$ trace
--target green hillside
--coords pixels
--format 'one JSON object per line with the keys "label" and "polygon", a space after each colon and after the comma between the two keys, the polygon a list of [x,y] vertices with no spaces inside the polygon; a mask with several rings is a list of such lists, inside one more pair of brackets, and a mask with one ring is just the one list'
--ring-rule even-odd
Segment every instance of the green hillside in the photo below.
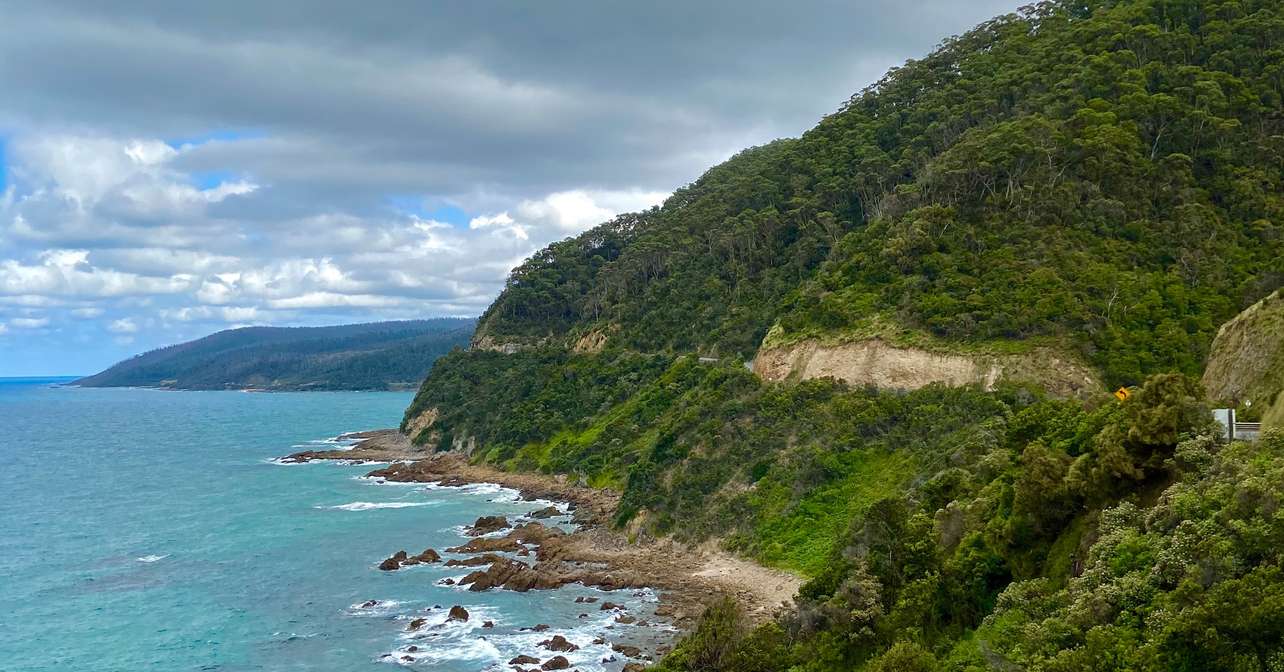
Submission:
{"label": "green hillside", "polygon": [[176,389],[375,390],[417,386],[438,357],[465,344],[475,321],[468,319],[437,319],[306,328],[249,327],[222,331],[200,339],[147,352],[121,362],[100,373],[75,381],[77,385],[93,387],[162,387]]}
{"label": "green hillside", "polygon": [[513,273],[507,290],[485,315],[478,336],[517,341],[610,329],[612,343],[645,351],[672,350],[749,357],[777,319],[784,338],[857,330],[879,319],[960,342],[1047,336],[1067,340],[1104,371],[1109,384],[1133,384],[1151,373],[1174,369],[1197,374],[1217,326],[1267,293],[1284,278],[1284,256],[1279,19],[1273,2],[1059,2],[993,21],[892,72],[798,140],[785,140],[744,152],[709,172],[654,211],[628,216],[546,249]]}
{"label": "green hillside", "polygon": [[[750,628],[732,606],[722,605],[660,665],[665,670],[1284,670],[1284,517],[1284,437],[1269,434],[1257,444],[1216,445],[1199,376],[1219,326],[1284,283],[1284,6],[1269,0],[1066,0],[1039,4],[996,19],[893,71],[806,134],[742,152],[648,212],[625,216],[539,252],[517,270],[479,324],[472,348],[439,359],[406,414],[403,427],[415,441],[512,469],[562,473],[623,492],[615,523],[631,535],[708,540],[809,577],[795,608],[768,625]],[[1048,399],[1036,381],[898,391],[821,379],[771,384],[744,368],[763,344],[873,338],[959,352],[1069,352],[1096,368],[1105,384],[1139,386],[1123,404],[1103,394],[1075,400]]]}

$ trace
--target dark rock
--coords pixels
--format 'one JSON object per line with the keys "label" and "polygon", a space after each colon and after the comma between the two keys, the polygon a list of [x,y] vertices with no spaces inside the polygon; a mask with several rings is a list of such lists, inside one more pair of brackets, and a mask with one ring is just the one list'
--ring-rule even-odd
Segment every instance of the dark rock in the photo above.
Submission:
{"label": "dark rock", "polygon": [[427,618],[416,618],[411,621],[408,626],[407,631],[416,631],[423,627],[427,622]]}
{"label": "dark rock", "polygon": [[555,506],[549,506],[542,509],[528,513],[528,516],[536,519],[545,519],[561,515],[563,513]]}
{"label": "dark rock", "polygon": [[417,557],[420,562],[425,563],[435,563],[441,560],[440,556],[432,547],[425,550]]}
{"label": "dark rock", "polygon": [[419,647],[415,645],[411,645],[405,649],[409,652],[417,652],[419,651]]}
{"label": "dark rock", "polygon": [[635,646],[620,644],[616,644],[612,646],[612,650],[628,658],[637,658],[642,654],[641,649]]}
{"label": "dark rock", "polygon": [[644,672],[646,668],[643,664],[634,662],[626,664],[623,668],[621,672]]}
{"label": "dark rock", "polygon": [[508,665],[540,664],[540,660],[531,656],[525,655],[520,655],[508,661]]}
{"label": "dark rock", "polygon": [[557,670],[568,669],[570,666],[568,659],[560,655],[554,657],[543,663],[540,669],[547,670]]}
{"label": "dark rock", "polygon": [[622,605],[613,603],[608,601],[602,603],[600,610],[604,611],[609,610],[618,609],[623,610],[625,607]]}
{"label": "dark rock", "polygon": [[483,516],[478,518],[470,528],[469,533],[475,536],[483,535],[509,527],[510,525],[506,517],[502,516]]}
{"label": "dark rock", "polygon": [[594,603],[598,601],[598,597],[591,597],[581,596],[576,598],[575,602],[580,603]]}
{"label": "dark rock", "polygon": [[394,557],[390,557],[381,562],[377,568],[383,571],[393,571],[400,568],[400,561]]}
{"label": "dark rock", "polygon": [[634,624],[637,619],[631,615],[624,614],[617,617],[613,620],[617,623],[624,624]]}
{"label": "dark rock", "polygon": [[360,608],[373,608],[379,604],[378,600],[372,600],[367,601],[360,605]]}
{"label": "dark rock", "polygon": [[518,630],[522,631],[543,632],[549,630],[550,626],[546,624],[537,624],[536,626],[530,627],[524,627]]}
{"label": "dark rock", "polygon": [[562,635],[554,635],[551,639],[545,640],[539,643],[540,646],[552,651],[567,652],[577,651],[579,647],[565,639]]}
{"label": "dark rock", "polygon": [[454,559],[448,560],[445,564],[446,567],[472,567],[484,565],[488,565],[505,560],[503,557],[490,553],[486,554],[462,559]]}
{"label": "dark rock", "polygon": [[487,620],[488,621],[484,621],[481,627],[486,629],[493,628],[495,624],[491,621]]}
{"label": "dark rock", "polygon": [[445,549],[447,552],[456,553],[510,552],[522,551],[523,546],[515,540],[507,537],[500,538],[476,538],[463,545]]}
{"label": "dark rock", "polygon": [[469,614],[466,609],[459,605],[452,606],[448,614],[447,621],[469,621]]}
{"label": "dark rock", "polygon": [[456,583],[453,578],[444,578],[438,582],[439,585],[450,586]]}

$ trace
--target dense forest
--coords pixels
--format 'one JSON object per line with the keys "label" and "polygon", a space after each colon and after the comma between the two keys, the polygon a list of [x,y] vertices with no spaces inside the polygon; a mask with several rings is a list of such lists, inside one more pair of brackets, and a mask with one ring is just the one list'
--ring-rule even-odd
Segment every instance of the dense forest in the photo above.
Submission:
{"label": "dense forest", "polygon": [[[793,607],[766,625],[751,625],[733,602],[718,603],[658,668],[667,671],[1284,670],[1284,434],[1268,431],[1257,443],[1219,443],[1200,380],[1217,327],[1284,284],[1284,8],[1275,0],[1057,0],[1000,17],[889,73],[799,139],[779,141],[738,154],[651,211],[624,216],[543,250],[518,268],[479,324],[472,349],[438,359],[402,423],[415,441],[511,469],[559,473],[623,493],[614,523],[632,536],[708,540],[808,578]],[[1016,349],[1053,343],[1093,366],[1110,387],[1133,386],[1128,398],[1054,399],[1034,384],[882,390],[828,379],[766,383],[743,366],[765,344],[871,338],[931,341],[934,347]]]}
{"label": "dense forest", "polygon": [[469,319],[441,319],[303,328],[251,327],[222,331],[196,340],[147,352],[119,363],[98,374],[78,380],[77,385],[95,387],[162,387],[175,389],[376,390],[409,388],[419,384],[438,357],[466,343],[476,321]]}
{"label": "dense forest", "polygon": [[1061,339],[1102,370],[1109,384],[1136,384],[1149,374],[1173,369],[1196,375],[1217,326],[1284,282],[1284,138],[1281,24],[1277,3],[1261,0],[1210,2],[1044,2],[990,22],[891,72],[802,137],[748,150],[717,167],[652,211],[623,217],[539,253],[512,274],[505,292],[484,315],[479,337],[532,342],[601,330],[625,348],[750,357],[776,321],[779,339],[868,333],[890,324],[958,342]]}

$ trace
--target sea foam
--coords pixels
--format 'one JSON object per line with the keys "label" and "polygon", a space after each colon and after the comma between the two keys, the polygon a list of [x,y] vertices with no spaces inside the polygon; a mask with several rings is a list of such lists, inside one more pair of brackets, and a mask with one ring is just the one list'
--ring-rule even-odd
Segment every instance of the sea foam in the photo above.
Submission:
{"label": "sea foam", "polygon": [[393,509],[413,507],[428,506],[434,504],[434,502],[354,502],[345,504],[330,506],[318,506],[313,508],[324,509],[329,509],[349,511],[363,511],[379,509]]}

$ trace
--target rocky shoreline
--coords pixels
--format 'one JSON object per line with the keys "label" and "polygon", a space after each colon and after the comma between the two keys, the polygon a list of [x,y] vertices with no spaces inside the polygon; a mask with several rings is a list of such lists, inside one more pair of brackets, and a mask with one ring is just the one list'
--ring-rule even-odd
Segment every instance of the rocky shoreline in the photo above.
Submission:
{"label": "rocky shoreline", "polygon": [[[526,516],[531,521],[513,525],[507,519],[482,516],[470,529],[470,542],[440,551],[466,557],[445,560],[446,565],[475,568],[458,582],[473,591],[500,589],[522,592],[557,588],[574,583],[610,590],[652,588],[660,597],[654,619],[687,632],[708,603],[725,594],[741,603],[750,617],[757,620],[769,618],[798,591],[799,578],[732,556],[709,545],[694,548],[667,540],[634,543],[608,525],[619,499],[615,492],[574,485],[563,476],[509,472],[470,463],[457,454],[428,452],[415,446],[395,429],[346,434],[339,439],[359,441],[350,448],[322,451],[304,451],[281,459],[285,464],[329,460],[391,463],[366,475],[372,479],[459,487],[479,483],[492,483],[518,490],[525,501],[546,500],[565,503],[576,527],[568,533],[539,519],[563,514],[559,508],[534,510]],[[379,568],[391,572],[406,566],[444,561],[436,548],[415,555],[390,549],[390,556]],[[629,645],[616,653],[637,663],[654,660],[667,651],[667,637],[656,637],[649,650]],[[600,607],[620,610],[615,621],[623,624],[648,625],[608,602]],[[518,669],[533,657],[509,664]]]}

